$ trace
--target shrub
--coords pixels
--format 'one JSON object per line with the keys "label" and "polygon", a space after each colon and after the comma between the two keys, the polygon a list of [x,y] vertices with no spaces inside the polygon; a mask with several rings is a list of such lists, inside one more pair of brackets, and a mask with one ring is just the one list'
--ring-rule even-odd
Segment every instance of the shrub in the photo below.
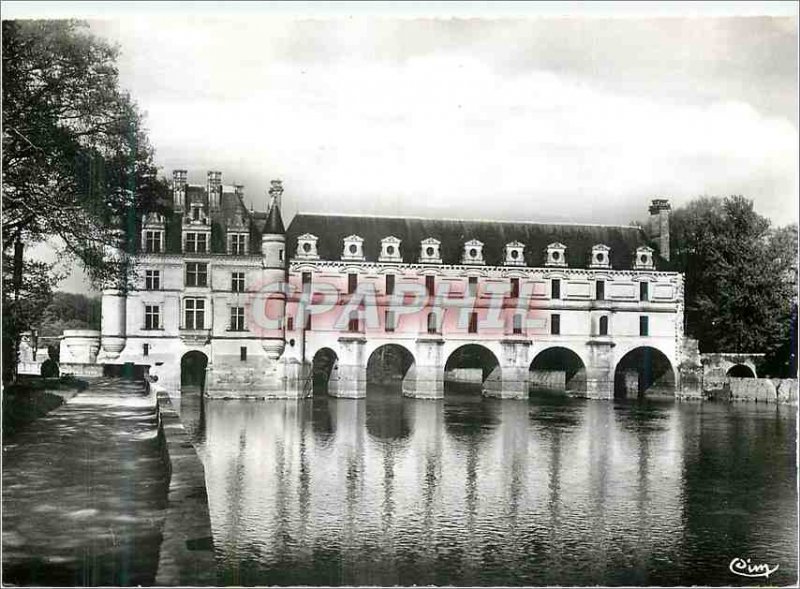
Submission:
{"label": "shrub", "polygon": [[58,365],[55,361],[49,358],[43,362],[41,368],[41,376],[46,378],[55,377],[59,376],[59,370]]}

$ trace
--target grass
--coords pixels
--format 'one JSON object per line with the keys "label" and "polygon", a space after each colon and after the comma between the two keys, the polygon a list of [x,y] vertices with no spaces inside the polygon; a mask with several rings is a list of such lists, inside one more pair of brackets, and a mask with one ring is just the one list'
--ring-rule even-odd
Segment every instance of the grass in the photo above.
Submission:
{"label": "grass", "polygon": [[88,383],[70,376],[53,378],[33,377],[20,377],[16,383],[6,386],[3,391],[2,400],[2,414],[3,442],[13,435],[22,427],[55,409],[65,402],[66,396],[58,392],[82,390],[87,387]]}

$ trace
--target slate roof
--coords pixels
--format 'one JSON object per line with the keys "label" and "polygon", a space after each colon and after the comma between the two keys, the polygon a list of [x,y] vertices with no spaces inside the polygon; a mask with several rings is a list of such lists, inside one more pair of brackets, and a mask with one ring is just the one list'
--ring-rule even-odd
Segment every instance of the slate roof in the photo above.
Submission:
{"label": "slate roof", "polygon": [[[342,258],[343,238],[354,234],[364,238],[364,253],[366,261],[378,261],[381,239],[390,236],[401,238],[401,254],[405,263],[417,263],[421,241],[430,237],[440,240],[443,264],[461,264],[464,242],[475,239],[484,243],[483,252],[486,265],[504,266],[506,244],[517,240],[525,245],[524,253],[525,265],[531,267],[544,267],[546,246],[559,241],[567,246],[566,255],[568,267],[589,268],[592,245],[604,244],[610,247],[611,267],[615,269],[632,269],[636,248],[645,245],[652,247],[643,228],[632,226],[616,226],[429,219],[401,217],[383,217],[298,213],[289,225],[287,233],[287,247],[290,259],[296,257],[297,236],[309,233],[318,237],[317,248],[321,260],[336,261]],[[654,255],[657,269],[666,269],[666,262]]]}
{"label": "slate roof", "polygon": [[[211,229],[210,248],[212,253],[226,253],[227,249],[226,235],[229,228],[237,231],[241,230],[249,234],[249,254],[261,255],[261,238],[265,227],[285,232],[279,208],[274,206],[271,213],[249,211],[243,201],[242,196],[236,193],[233,187],[223,186],[219,210],[209,214],[209,221]],[[162,209],[165,219],[165,232],[164,241],[165,253],[182,253],[182,227],[183,215],[174,211],[171,202],[163,203]],[[198,202],[208,207],[208,195],[205,187],[189,184],[186,188],[186,196],[185,209],[190,203]],[[137,222],[137,231],[140,236],[143,222],[140,218]],[[141,248],[141,240],[136,240],[137,250]]]}

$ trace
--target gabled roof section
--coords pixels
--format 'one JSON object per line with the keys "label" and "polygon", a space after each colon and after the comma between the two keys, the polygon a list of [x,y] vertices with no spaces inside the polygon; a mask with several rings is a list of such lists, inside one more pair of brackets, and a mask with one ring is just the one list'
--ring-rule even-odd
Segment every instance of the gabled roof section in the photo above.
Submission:
{"label": "gabled roof section", "polygon": [[[525,245],[524,256],[526,266],[542,268],[545,264],[545,252],[548,245],[557,242],[565,245],[568,267],[589,268],[592,246],[602,242],[610,247],[612,268],[632,270],[636,249],[649,243],[643,228],[632,226],[614,226],[430,219],[394,217],[359,216],[298,213],[290,223],[287,234],[287,250],[294,253],[298,236],[309,233],[319,236],[318,249],[321,260],[340,261],[344,237],[356,234],[364,238],[363,248],[366,261],[379,261],[381,239],[396,235],[406,246],[403,256],[403,263],[417,263],[420,243],[427,238],[435,238],[441,242],[442,263],[460,265],[464,244],[473,238],[484,243],[483,253],[486,265],[504,266],[506,244],[516,241]],[[661,266],[664,262],[659,258],[656,262]]]}

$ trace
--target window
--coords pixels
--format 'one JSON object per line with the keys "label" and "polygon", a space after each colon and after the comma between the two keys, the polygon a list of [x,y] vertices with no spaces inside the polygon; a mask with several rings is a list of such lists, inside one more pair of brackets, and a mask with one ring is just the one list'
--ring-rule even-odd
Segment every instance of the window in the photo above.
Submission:
{"label": "window", "polygon": [[437,317],[434,312],[430,312],[427,317],[427,328],[428,334],[438,334]]}
{"label": "window", "polygon": [[246,252],[246,234],[232,234],[230,237],[230,253],[233,255],[244,255]]}
{"label": "window", "polygon": [[510,278],[510,285],[511,289],[510,296],[512,298],[519,298],[519,284],[520,286],[519,278]]}
{"label": "window", "polygon": [[207,263],[186,263],[186,286],[193,287],[207,287]]}
{"label": "window", "polygon": [[312,275],[311,272],[302,272],[302,284],[303,292],[306,293],[310,292],[311,283],[312,279]]}
{"label": "window", "polygon": [[145,270],[145,290],[160,290],[160,270]]}
{"label": "window", "polygon": [[309,312],[306,317],[305,330],[311,330],[312,328],[312,316]]}
{"label": "window", "polygon": [[395,332],[395,316],[393,311],[388,311],[388,309],[385,313],[385,332]]}
{"label": "window", "polygon": [[357,311],[351,311],[348,326],[348,332],[355,333],[359,331],[359,320]]}
{"label": "window", "polygon": [[357,288],[358,280],[358,275],[354,273],[350,273],[348,276],[348,294],[352,294],[356,292]]}
{"label": "window", "polygon": [[236,306],[230,308],[230,331],[245,331],[245,323],[244,308],[242,307]]}
{"label": "window", "polygon": [[240,348],[240,361],[242,362],[246,362],[247,358],[247,347],[243,346],[241,347]]}
{"label": "window", "polygon": [[199,207],[192,207],[191,211],[192,213],[192,219],[196,221],[200,219],[200,211]]}
{"label": "window", "polygon": [[605,280],[597,280],[595,284],[596,289],[595,295],[595,299],[599,301],[605,300]]}
{"label": "window", "polygon": [[143,357],[148,357],[149,355],[149,344],[145,343],[144,343],[142,347],[142,353]]}
{"label": "window", "polygon": [[186,244],[185,251],[188,253],[207,253],[207,233],[186,233]]}
{"label": "window", "polygon": [[469,296],[473,297],[477,295],[478,285],[478,281],[477,277],[469,277],[468,282],[468,292]]}
{"label": "window", "polygon": [[391,274],[387,274],[385,277],[385,289],[386,295],[394,295],[395,279],[395,275]]}
{"label": "window", "polygon": [[245,277],[244,272],[232,272],[231,277],[231,288],[232,292],[244,292],[245,288]]}
{"label": "window", "polygon": [[426,292],[429,297],[433,297],[435,294],[435,276],[427,275],[425,278]]}
{"label": "window", "polygon": [[145,305],[145,330],[155,330],[160,329],[160,306],[156,305]]}
{"label": "window", "polygon": [[468,333],[477,333],[478,329],[478,316],[477,312],[472,312],[469,318]]}
{"label": "window", "polygon": [[279,249],[279,261],[283,261],[284,257],[283,259],[284,250],[283,249]]}
{"label": "window", "polygon": [[149,230],[145,232],[145,251],[148,253],[160,253],[162,250],[162,232],[160,231]]}
{"label": "window", "polygon": [[522,335],[522,320],[523,316],[519,313],[513,314],[512,333],[515,335]]}
{"label": "window", "polygon": [[551,335],[560,335],[560,315],[554,313],[551,317]]}
{"label": "window", "polygon": [[599,335],[604,336],[608,335],[608,316],[601,316],[599,320]]}
{"label": "window", "polygon": [[286,330],[290,332],[294,330],[294,324],[293,317],[291,316],[287,316]]}
{"label": "window", "polygon": [[185,299],[185,316],[184,327],[187,329],[204,329],[204,322],[205,300],[201,299]]}
{"label": "window", "polygon": [[561,299],[561,283],[560,279],[551,279],[551,299]]}
{"label": "window", "polygon": [[646,316],[640,316],[639,321],[639,336],[649,336],[649,318]]}
{"label": "window", "polygon": [[649,283],[641,280],[640,285],[640,301],[649,301]]}

